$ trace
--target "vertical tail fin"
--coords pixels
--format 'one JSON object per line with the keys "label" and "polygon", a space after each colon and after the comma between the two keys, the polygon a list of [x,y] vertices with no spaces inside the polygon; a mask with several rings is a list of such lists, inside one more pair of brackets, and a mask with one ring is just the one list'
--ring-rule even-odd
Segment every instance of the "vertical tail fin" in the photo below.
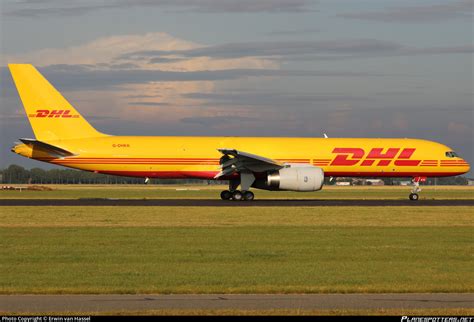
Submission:
{"label": "vertical tail fin", "polygon": [[9,68],[16,86],[30,123],[37,140],[44,141],[51,141],[106,136],[93,128],[74,108],[38,71],[36,68],[29,64],[9,64]]}

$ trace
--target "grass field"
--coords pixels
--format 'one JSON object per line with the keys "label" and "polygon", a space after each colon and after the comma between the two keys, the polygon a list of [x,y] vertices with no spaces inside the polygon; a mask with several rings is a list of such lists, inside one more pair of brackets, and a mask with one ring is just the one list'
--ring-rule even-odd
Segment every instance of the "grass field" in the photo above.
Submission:
{"label": "grass field", "polygon": [[[195,185],[185,186],[151,185],[45,185],[53,189],[52,191],[32,191],[26,190],[18,191],[0,190],[0,199],[13,198],[48,198],[52,199],[59,198],[71,199],[84,198],[108,198],[157,199],[214,199],[219,198],[220,191],[227,187],[218,185],[202,186]],[[380,186],[376,187],[360,186],[347,187],[325,186],[322,191],[305,193],[299,192],[274,192],[258,190],[254,191],[257,199],[400,199],[407,200],[411,187],[406,186]],[[420,199],[474,199],[474,187],[470,186],[425,186],[420,195]],[[22,187],[26,185],[17,185]]]}
{"label": "grass field", "polygon": [[424,228],[418,227],[395,228],[381,227],[279,227],[178,228],[112,227],[105,229],[99,227],[75,228],[20,228],[0,229],[2,237],[2,264],[1,291],[5,293],[288,293],[355,292],[474,292],[472,265],[472,228],[464,227],[447,228],[439,227]]}
{"label": "grass field", "polygon": [[[412,207],[269,207],[249,208],[227,207],[77,207],[0,207],[0,293],[202,293],[309,293],[344,292],[474,292],[473,254],[474,250],[473,230],[474,226],[472,207]],[[165,191],[168,198],[180,198],[182,190],[140,188],[134,189],[112,187],[105,190],[93,187],[77,189],[66,187],[51,192],[83,195],[84,191],[96,191],[95,196],[113,197],[109,193],[123,194],[132,199],[144,191],[158,198]],[[387,194],[393,197],[407,188],[369,188],[332,188],[327,191],[355,199],[361,191],[370,191],[377,199]],[[445,198],[455,191],[471,196],[473,189],[448,188],[443,190],[438,188],[436,193]],[[219,192],[219,186],[209,190],[187,191],[197,197]],[[38,196],[44,192],[30,192]]]}
{"label": "grass field", "polygon": [[74,316],[95,316],[93,315],[107,316],[111,315],[116,316],[201,316],[293,316],[355,316],[359,315],[364,316],[455,316],[472,316],[474,309],[452,308],[445,309],[385,309],[369,310],[365,309],[341,310],[315,310],[293,309],[257,310],[220,309],[216,310],[211,310],[203,309],[199,310],[177,309],[150,310],[136,311],[120,311],[100,312],[100,315],[96,312],[41,312],[39,313],[35,311],[24,313],[9,312],[4,315],[23,316],[45,315]]}

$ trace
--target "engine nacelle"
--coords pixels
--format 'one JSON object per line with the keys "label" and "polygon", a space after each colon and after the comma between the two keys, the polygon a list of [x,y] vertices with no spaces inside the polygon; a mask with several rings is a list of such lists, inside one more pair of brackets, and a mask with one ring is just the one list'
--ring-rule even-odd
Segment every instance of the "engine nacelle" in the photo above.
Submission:
{"label": "engine nacelle", "polygon": [[292,166],[268,173],[266,184],[268,190],[277,190],[300,191],[316,191],[321,190],[324,183],[324,173],[322,169],[314,166],[298,166],[294,167]]}

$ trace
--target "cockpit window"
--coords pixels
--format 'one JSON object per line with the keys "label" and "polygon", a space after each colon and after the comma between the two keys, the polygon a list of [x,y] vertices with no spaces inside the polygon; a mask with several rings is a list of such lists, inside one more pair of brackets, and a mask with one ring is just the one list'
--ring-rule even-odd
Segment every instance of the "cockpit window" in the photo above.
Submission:
{"label": "cockpit window", "polygon": [[446,153],[446,157],[452,158],[457,157],[459,157],[459,155],[458,155],[453,151],[449,151],[447,152]]}

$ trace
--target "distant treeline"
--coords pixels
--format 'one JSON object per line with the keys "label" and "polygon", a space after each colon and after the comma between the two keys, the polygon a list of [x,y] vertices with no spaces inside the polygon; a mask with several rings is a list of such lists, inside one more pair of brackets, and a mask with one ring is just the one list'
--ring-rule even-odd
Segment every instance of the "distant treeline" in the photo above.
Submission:
{"label": "distant treeline", "polygon": [[[101,174],[85,171],[66,169],[54,169],[46,170],[39,168],[26,169],[18,165],[11,165],[0,171],[0,182],[4,184],[144,184],[144,178],[125,177]],[[468,179],[459,175],[455,177],[437,178],[428,178],[424,185],[468,185]],[[154,184],[206,184],[223,183],[209,180],[181,179],[151,179],[149,183]],[[400,185],[400,182],[409,180],[412,178],[382,178],[385,185]],[[335,180],[330,181],[327,177],[324,184],[334,184]]]}
{"label": "distant treeline", "polygon": [[[0,181],[4,184],[144,184],[144,178],[126,177],[101,174],[92,172],[69,169],[54,169],[46,170],[39,168],[26,169],[18,165],[11,165],[0,171]],[[151,179],[150,184],[185,184],[190,183],[209,184],[209,182],[204,180],[186,179]]]}

